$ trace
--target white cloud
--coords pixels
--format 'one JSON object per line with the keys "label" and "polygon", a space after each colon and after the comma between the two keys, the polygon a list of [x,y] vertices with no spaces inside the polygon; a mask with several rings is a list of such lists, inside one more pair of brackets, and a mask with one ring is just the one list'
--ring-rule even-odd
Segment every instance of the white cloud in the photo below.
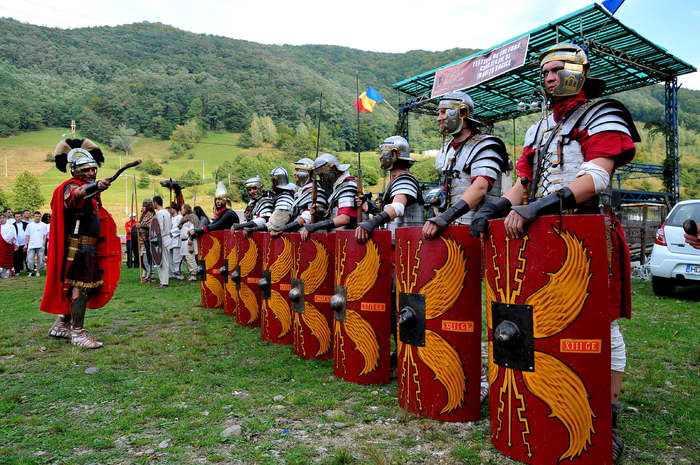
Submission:
{"label": "white cloud", "polygon": [[[700,72],[696,72],[681,76],[678,79],[679,84],[682,84],[683,88],[696,90],[700,90]],[[697,68],[700,68],[700,64],[693,65]]]}

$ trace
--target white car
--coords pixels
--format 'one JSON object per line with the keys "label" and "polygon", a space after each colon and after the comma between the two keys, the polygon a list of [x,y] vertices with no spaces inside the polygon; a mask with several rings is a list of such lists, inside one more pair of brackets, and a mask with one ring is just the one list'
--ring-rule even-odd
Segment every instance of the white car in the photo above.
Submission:
{"label": "white car", "polygon": [[700,225],[700,200],[687,200],[679,202],[675,205],[657,231],[655,242],[649,263],[649,267],[652,278],[652,287],[655,294],[664,296],[672,294],[676,284],[700,284],[700,249],[696,249],[685,242],[684,235],[683,222],[688,219],[694,220]]}

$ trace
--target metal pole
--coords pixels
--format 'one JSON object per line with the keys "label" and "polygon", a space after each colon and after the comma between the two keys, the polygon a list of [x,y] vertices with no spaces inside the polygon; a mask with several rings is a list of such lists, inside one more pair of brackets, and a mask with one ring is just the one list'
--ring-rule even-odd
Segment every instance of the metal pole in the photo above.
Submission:
{"label": "metal pole", "polygon": [[665,86],[665,107],[666,137],[666,163],[671,165],[671,185],[669,190],[673,197],[673,204],[679,202],[680,190],[680,175],[678,121],[678,105],[677,94],[678,88],[677,79],[675,78],[666,81]]}
{"label": "metal pole", "polygon": [[206,179],[205,178],[205,173],[204,160],[202,160],[202,180]]}
{"label": "metal pole", "polygon": [[[128,174],[124,174],[125,186],[125,213],[128,217],[129,216],[128,205],[128,190],[129,192],[128,185]],[[131,217],[127,218],[130,219],[130,218]]]}

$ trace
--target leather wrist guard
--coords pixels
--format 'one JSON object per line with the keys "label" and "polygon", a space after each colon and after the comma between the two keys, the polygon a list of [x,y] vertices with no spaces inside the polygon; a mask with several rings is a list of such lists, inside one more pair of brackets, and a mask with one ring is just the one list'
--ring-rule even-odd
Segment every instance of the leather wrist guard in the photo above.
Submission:
{"label": "leather wrist guard", "polygon": [[98,183],[96,182],[90,182],[92,183],[87,183],[83,185],[82,186],[86,196],[89,196],[94,194],[98,192]]}
{"label": "leather wrist guard", "polygon": [[234,224],[232,227],[233,230],[237,230],[245,228],[248,228],[256,226],[256,223],[252,221],[249,221],[249,222]]}
{"label": "leather wrist guard", "polygon": [[382,212],[369,219],[362,222],[358,225],[367,231],[370,232],[382,225],[390,221],[390,216],[386,211],[382,211]]}
{"label": "leather wrist guard", "polygon": [[198,236],[204,233],[204,229],[200,228],[197,228],[193,230],[195,236]]}
{"label": "leather wrist guard", "polygon": [[293,221],[283,226],[279,231],[282,232],[293,232],[298,231],[301,227],[301,226],[297,221]]}
{"label": "leather wrist guard", "polygon": [[535,201],[527,205],[515,206],[511,208],[525,219],[532,219],[536,217],[550,214],[559,213],[565,210],[575,208],[577,204],[573,193],[568,187],[564,187],[554,193],[550,194]]}
{"label": "leather wrist guard", "polygon": [[303,227],[310,233],[312,233],[322,229],[329,229],[334,227],[333,219],[328,219],[319,222],[306,225]]}
{"label": "leather wrist guard", "polygon": [[506,197],[501,197],[494,201],[485,203],[475,212],[470,225],[470,231],[473,237],[478,237],[482,233],[486,233],[488,229],[488,220],[503,217],[512,209],[512,203]]}
{"label": "leather wrist guard", "polygon": [[444,212],[437,216],[427,220],[437,225],[441,229],[445,228],[456,219],[470,211],[470,208],[467,202],[463,200],[460,200],[450,207]]}
{"label": "leather wrist guard", "polygon": [[266,223],[262,225],[255,225],[251,227],[245,227],[244,230],[249,233],[256,232],[264,232],[268,231]]}

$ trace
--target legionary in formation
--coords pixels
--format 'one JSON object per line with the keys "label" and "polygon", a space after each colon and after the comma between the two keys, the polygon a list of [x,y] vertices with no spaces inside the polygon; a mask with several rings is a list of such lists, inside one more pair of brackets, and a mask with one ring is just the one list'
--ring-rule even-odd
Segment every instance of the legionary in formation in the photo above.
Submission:
{"label": "legionary in formation", "polygon": [[260,177],[256,176],[246,180],[245,185],[246,192],[249,199],[248,203],[244,212],[244,216],[245,222],[233,225],[231,229],[235,230],[260,226],[265,225],[273,212],[274,206],[274,200],[268,193],[264,191],[262,181]]}
{"label": "legionary in formation", "polygon": [[[331,193],[328,198],[328,209],[324,218],[315,223],[305,225],[301,231],[302,239],[306,240],[309,234],[320,230],[345,229],[354,229],[357,223],[358,213],[356,205],[356,198],[358,190],[357,180],[349,174],[350,164],[340,164],[336,157],[329,153],[323,153],[313,163],[314,175],[319,177],[320,182],[324,189]],[[312,207],[311,214],[315,213]]]}
{"label": "legionary in formation", "polygon": [[40,307],[41,311],[59,315],[49,332],[49,336],[69,339],[72,345],[96,350],[104,345],[84,328],[86,308],[100,308],[110,300],[118,282],[121,257],[121,248],[113,219],[102,205],[100,193],[111,185],[108,179],[96,180],[97,168],[105,160],[101,151],[90,139],[66,139],[58,144],[55,150],[55,163],[58,169],[63,172],[70,168],[71,178],[58,186],[53,193],[51,203],[52,213],[46,283]]}
{"label": "legionary in formation", "polygon": [[[611,391],[613,427],[612,431],[613,459],[617,461],[623,449],[622,439],[617,427],[618,401],[626,360],[625,345],[616,320],[631,315],[629,252],[619,220],[613,216],[610,206],[611,180],[614,169],[631,161],[635,153],[635,145],[640,139],[629,112],[620,102],[610,99],[596,101],[588,100],[600,95],[605,87],[605,81],[588,76],[589,64],[585,51],[575,44],[563,43],[549,48],[541,55],[542,84],[552,106],[552,114],[532,126],[526,133],[522,155],[516,166],[519,179],[504,196],[486,205],[477,213],[472,224],[472,234],[486,233],[489,219],[507,216],[504,223],[506,234],[513,238],[522,238],[527,228],[527,224],[540,216],[564,211],[579,214],[608,213],[611,225],[610,238],[605,238],[612,246],[610,289],[619,290],[616,295],[610,295],[611,345]],[[528,203],[523,206],[523,198],[528,198]]]}
{"label": "legionary in formation", "polygon": [[272,231],[272,235],[277,235],[283,232],[294,232],[299,230],[302,226],[314,222],[311,213],[311,206],[315,205],[316,216],[324,216],[328,203],[325,191],[319,183],[313,181],[313,160],[306,158],[302,158],[294,163],[295,166],[294,175],[296,183],[300,187],[295,194],[292,213],[293,220],[278,231]]}
{"label": "legionary in formation", "polygon": [[214,204],[216,212],[211,223],[195,230],[191,231],[190,235],[197,235],[203,233],[214,231],[227,230],[239,224],[239,218],[235,211],[230,208],[231,203],[225,186],[223,182],[219,181],[215,194]]}
{"label": "legionary in formation", "polygon": [[438,207],[440,214],[427,220],[423,229],[423,234],[426,239],[433,238],[451,223],[469,225],[475,210],[482,205],[487,197],[497,197],[501,195],[501,174],[508,169],[509,164],[507,151],[505,145],[498,137],[481,132],[482,123],[474,118],[474,102],[468,94],[461,92],[453,92],[443,96],[439,103],[437,120],[442,134],[451,138],[442,148],[436,158],[435,166],[441,174],[441,187],[437,195],[428,195],[427,203]]}
{"label": "legionary in formation", "polygon": [[270,173],[270,177],[272,188],[272,193],[274,197],[273,211],[265,223],[245,228],[246,232],[265,231],[272,231],[279,232],[291,221],[293,212],[294,198],[297,188],[295,184],[289,182],[288,171],[284,168],[279,166],[272,169]]}
{"label": "legionary in formation", "polygon": [[422,226],[424,221],[423,208],[423,199],[419,183],[409,170],[415,161],[410,155],[410,148],[407,140],[400,136],[392,136],[385,139],[380,146],[380,168],[388,171],[391,179],[382,198],[383,210],[371,218],[360,223],[355,231],[355,236],[358,242],[363,243],[367,242],[373,230],[386,224],[393,234],[398,227],[415,226]]}

